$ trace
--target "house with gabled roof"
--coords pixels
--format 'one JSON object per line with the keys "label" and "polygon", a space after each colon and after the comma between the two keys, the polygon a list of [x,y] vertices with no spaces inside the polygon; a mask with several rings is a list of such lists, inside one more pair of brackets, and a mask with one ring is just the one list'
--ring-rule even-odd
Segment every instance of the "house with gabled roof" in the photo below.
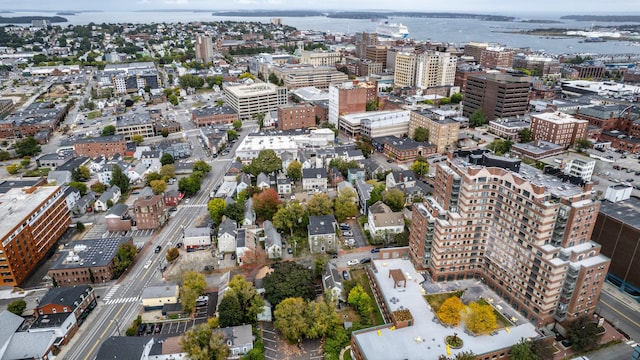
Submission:
{"label": "house with gabled roof", "polygon": [[73,313],[77,320],[86,317],[85,313],[89,313],[97,304],[94,289],[88,285],[77,285],[75,286],[67,286],[50,288],[46,294],[41,298],[34,312],[37,317],[54,314],[67,313]]}
{"label": "house with gabled roof", "polygon": [[346,294],[344,294],[344,288],[342,282],[342,278],[335,264],[331,262],[327,262],[322,276],[322,280],[324,291],[329,293],[330,298],[332,302],[338,303],[339,301],[344,302],[346,301]]}
{"label": "house with gabled roof", "polygon": [[310,251],[312,253],[323,253],[337,251],[338,247],[337,248],[338,239],[336,233],[336,229],[337,221],[333,215],[323,215],[321,216],[309,216],[308,233],[308,239]]}
{"label": "house with gabled roof", "polygon": [[269,259],[282,258],[282,241],[281,236],[278,232],[273,225],[271,221],[267,220],[263,224],[264,233],[265,237],[264,244],[265,250],[267,253]]}
{"label": "house with gabled roof", "polygon": [[218,235],[217,239],[218,245],[218,253],[236,252],[237,224],[234,220],[229,218],[225,218],[221,223],[218,230]]}
{"label": "house with gabled roof", "polygon": [[108,204],[109,200],[113,204],[117,203],[121,197],[121,190],[117,185],[113,185],[98,198],[95,202],[94,207],[94,211],[107,211],[109,208]]}
{"label": "house with gabled roof", "polygon": [[389,206],[380,201],[379,201],[369,207],[368,214],[368,223],[370,232],[373,237],[382,237],[403,232],[405,227],[404,216],[402,212],[393,212]]}

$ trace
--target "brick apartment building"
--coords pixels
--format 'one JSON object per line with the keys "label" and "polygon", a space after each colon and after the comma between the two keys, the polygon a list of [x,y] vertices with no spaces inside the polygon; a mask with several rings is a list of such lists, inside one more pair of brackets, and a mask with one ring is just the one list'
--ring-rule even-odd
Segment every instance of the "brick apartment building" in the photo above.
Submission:
{"label": "brick apartment building", "polygon": [[155,195],[142,198],[138,198],[133,205],[136,224],[138,230],[152,229],[152,230],[160,228],[168,219],[168,210],[165,206],[164,200],[162,195]]}
{"label": "brick apartment building", "polygon": [[531,114],[530,128],[532,136],[532,140],[542,140],[564,146],[569,146],[575,144],[576,140],[587,138],[587,129],[589,122],[586,120],[581,120],[567,114],[559,112],[550,112],[548,113]]}
{"label": "brick apartment building", "polygon": [[557,178],[546,175],[516,160],[488,155],[469,157],[459,151],[449,163],[438,163],[434,180],[434,195],[413,209],[409,244],[412,262],[418,269],[426,269],[435,282],[475,278],[483,282],[514,309],[536,326],[571,320],[579,316],[593,314],[611,260],[600,254],[600,246],[590,240],[600,205],[590,197],[591,186],[587,185],[583,188],[567,183],[556,182]]}
{"label": "brick apartment building", "polygon": [[446,118],[442,120],[435,119],[431,119],[432,113],[427,111],[411,111],[410,115],[409,130],[409,137],[413,138],[416,129],[419,127],[426,128],[429,132],[429,137],[428,141],[436,146],[436,152],[441,153],[450,148],[454,148],[459,136],[460,123],[451,119]]}
{"label": "brick apartment building", "polygon": [[286,105],[278,107],[278,119],[277,128],[280,130],[287,130],[304,129],[316,126],[316,121],[315,106],[310,104],[300,103],[302,104]]}
{"label": "brick apartment building", "polygon": [[408,137],[406,138],[399,138],[395,136],[386,136],[375,138],[372,141],[377,150],[399,161],[413,161],[419,157],[426,157],[436,153],[436,145],[426,142],[418,142]]}
{"label": "brick apartment building", "polygon": [[85,156],[91,158],[96,158],[104,155],[107,158],[111,158],[117,154],[124,155],[127,149],[124,136],[120,135],[114,135],[110,136],[105,136],[89,138],[78,138],[73,145],[76,155],[81,156]]}
{"label": "brick apartment building", "polygon": [[88,309],[97,305],[95,293],[92,287],[88,285],[80,285],[69,287],[58,287],[50,288],[44,296],[40,300],[34,310],[35,316],[38,317],[45,315],[57,314],[73,312],[77,320],[80,319],[83,313]]}
{"label": "brick apartment building", "polygon": [[236,111],[230,107],[222,105],[224,106],[207,106],[196,108],[192,110],[192,122],[198,127],[208,126],[214,124],[230,124],[239,119]]}
{"label": "brick apartment building", "polygon": [[13,188],[0,195],[0,217],[2,221],[0,227],[0,285],[5,286],[20,286],[35,269],[39,263],[55,245],[57,241],[67,229],[71,223],[71,217],[66,202],[63,189],[59,186],[33,186],[21,189]]}
{"label": "brick apartment building", "polygon": [[365,112],[367,103],[377,99],[377,84],[366,82],[361,82],[356,81],[352,82],[348,82],[336,85],[329,86],[329,106],[328,115],[329,123],[334,124],[337,128],[339,116],[350,113],[354,113]]}
{"label": "brick apartment building", "polygon": [[485,74],[468,76],[464,96],[464,104],[463,115],[469,117],[477,110],[481,110],[487,120],[492,120],[496,118],[501,118],[514,117],[526,114],[528,107],[530,81],[530,77],[508,75],[506,74]]}
{"label": "brick apartment building", "polygon": [[464,48],[464,55],[473,57],[475,61],[479,63],[481,67],[488,69],[503,68],[512,68],[515,56],[515,51],[506,49],[504,47],[491,45],[487,43],[472,43],[467,44]]}

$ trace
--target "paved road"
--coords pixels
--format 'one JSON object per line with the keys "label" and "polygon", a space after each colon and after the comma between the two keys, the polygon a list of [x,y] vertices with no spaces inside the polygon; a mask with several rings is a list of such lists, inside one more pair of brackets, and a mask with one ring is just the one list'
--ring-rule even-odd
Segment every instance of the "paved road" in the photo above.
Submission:
{"label": "paved road", "polygon": [[599,314],[609,320],[609,322],[627,334],[633,341],[640,342],[640,303],[625,294],[622,293],[613,286],[605,282],[596,310]]}

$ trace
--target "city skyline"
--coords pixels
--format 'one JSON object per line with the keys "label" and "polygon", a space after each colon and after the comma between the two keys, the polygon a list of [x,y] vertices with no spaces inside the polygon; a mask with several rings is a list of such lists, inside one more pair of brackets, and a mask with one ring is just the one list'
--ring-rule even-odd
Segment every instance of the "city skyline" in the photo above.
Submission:
{"label": "city skyline", "polygon": [[637,3],[632,0],[613,0],[606,2],[595,0],[578,1],[574,0],[559,3],[551,0],[541,0],[537,2],[537,8],[529,8],[524,12],[521,4],[503,0],[492,1],[488,0],[479,0],[470,4],[464,3],[441,3],[429,4],[416,0],[407,0],[398,4],[394,3],[392,8],[387,1],[376,0],[370,1],[356,1],[345,3],[341,1],[331,0],[323,2],[320,8],[316,2],[308,1],[276,0],[233,0],[224,5],[214,4],[206,0],[140,0],[132,1],[116,0],[108,2],[84,3],[78,9],[78,2],[74,0],[64,0],[53,2],[37,0],[28,0],[21,2],[18,8],[15,2],[0,1],[5,11],[49,11],[66,10],[89,11],[122,11],[175,9],[212,11],[217,10],[282,10],[286,9],[297,10],[305,9],[312,10],[408,11],[425,12],[481,12],[491,14],[506,14],[510,13],[533,14],[550,14],[554,13],[589,14],[600,13],[604,15],[629,14],[622,9],[632,9]]}

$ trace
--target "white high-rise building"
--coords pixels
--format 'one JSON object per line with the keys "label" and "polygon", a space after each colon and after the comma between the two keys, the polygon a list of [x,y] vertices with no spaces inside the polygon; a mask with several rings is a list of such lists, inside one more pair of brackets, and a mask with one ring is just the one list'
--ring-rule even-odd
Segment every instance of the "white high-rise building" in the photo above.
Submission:
{"label": "white high-rise building", "polygon": [[454,85],[457,57],[449,53],[431,51],[422,54],[418,54],[403,52],[396,53],[395,63],[394,82],[395,86],[414,86],[424,88],[439,86]]}

